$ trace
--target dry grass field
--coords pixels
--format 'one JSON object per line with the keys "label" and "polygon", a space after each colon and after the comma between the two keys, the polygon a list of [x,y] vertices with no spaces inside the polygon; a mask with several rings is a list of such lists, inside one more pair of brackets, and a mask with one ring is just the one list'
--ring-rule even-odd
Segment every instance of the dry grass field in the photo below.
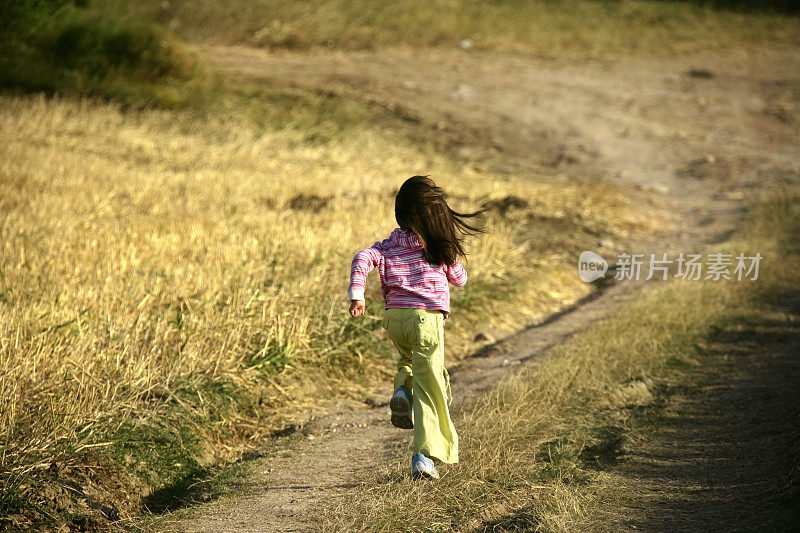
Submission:
{"label": "dry grass field", "polygon": [[[1,242],[0,435],[4,444],[2,491],[42,505],[41,491],[55,469],[92,479],[91,465],[130,490],[130,512],[143,494],[225,460],[303,414],[304,410],[330,395],[363,401],[376,377],[385,378],[392,363],[374,320],[347,322],[345,292],[351,255],[393,229],[392,193],[407,175],[430,172],[451,193],[454,206],[466,209],[511,196],[528,205],[486,218],[488,234],[472,242],[468,266],[473,282],[468,290],[456,292],[449,347],[455,360],[467,353],[477,325],[512,329],[569,303],[586,292],[568,264],[569,249],[537,241],[535,253],[519,234],[529,217],[562,218],[576,224],[576,248],[581,245],[581,226],[613,239],[648,229],[653,222],[612,188],[587,184],[560,186],[480,173],[377,129],[360,127],[329,143],[309,142],[302,130],[262,130],[247,120],[205,119],[164,111],[123,112],[118,106],[93,100],[32,97],[0,99],[0,141],[4,147],[0,179]],[[368,301],[374,317],[382,305],[373,279]],[[109,473],[123,468],[133,473],[135,482]],[[103,488],[103,475],[93,482]]]}
{"label": "dry grass field", "polygon": [[[788,531],[796,527],[800,445],[797,423],[796,376],[800,300],[796,273],[800,265],[800,253],[795,236],[800,228],[800,184],[796,171],[788,185],[755,196],[741,230],[727,241],[708,250],[732,254],[756,249],[766,257],[757,281],[676,281],[654,284],[606,318],[558,346],[514,378],[496,388],[455,422],[463,431],[461,463],[434,483],[420,483],[407,476],[406,444],[398,449],[391,464],[379,469],[336,502],[320,529],[327,531],[514,531],[727,530],[746,529]],[[681,417],[673,412],[681,407],[672,398],[679,390],[705,397],[712,391],[723,395],[722,405]],[[676,420],[666,429],[667,456],[649,457],[653,450],[642,447],[670,414]],[[618,464],[627,462],[647,466],[619,471]],[[784,371],[794,375],[787,380],[770,376]],[[708,375],[718,375],[719,382],[709,387]],[[687,439],[686,427],[694,431]]]}
{"label": "dry grass field", "polygon": [[[186,44],[237,44],[272,50],[424,50],[477,51],[486,61],[519,58],[603,63],[625,56],[660,57],[704,51],[745,58],[755,49],[787,50],[798,45],[798,17],[714,9],[687,2],[622,1],[618,2],[340,2],[183,2],[66,2],[58,18],[45,10],[15,21],[31,33],[10,48],[0,32],[1,81],[17,88],[0,92],[0,528],[46,527],[68,522],[78,528],[104,528],[107,518],[135,518],[264,443],[280,432],[337,403],[352,407],[371,402],[392,373],[393,356],[378,325],[382,304],[374,276],[367,290],[367,320],[349,321],[345,289],[352,255],[393,230],[393,194],[406,177],[428,173],[449,192],[454,209],[493,207],[483,219],[488,233],[469,241],[469,285],[453,291],[454,314],[448,321],[447,361],[457,363],[478,347],[474,333],[487,328],[508,332],[565,308],[592,290],[574,275],[576,253],[612,241],[614,250],[672,227],[674,220],[634,190],[590,180],[606,172],[598,166],[591,177],[562,176],[557,161],[545,176],[477,164],[447,148],[441,129],[367,98],[372,87],[353,86],[351,93],[273,84],[204,71]],[[563,361],[500,392],[470,417],[497,419],[496,427],[478,425],[467,443],[507,433],[491,472],[475,466],[446,481],[439,496],[458,491],[476,509],[489,497],[505,495],[508,505],[554,468],[523,452],[528,482],[512,475],[501,485],[494,478],[518,467],[507,453],[529,441],[544,442],[567,424],[584,431],[576,414],[586,390],[597,405],[609,402],[607,392],[636,365],[660,367],[664,354],[644,351],[642,361],[613,360],[596,375],[581,374],[585,388],[531,397],[543,375],[562,385],[594,352],[579,343],[562,349]],[[389,524],[392,499],[409,487],[392,479],[387,492],[365,491],[359,515],[331,511],[332,525]],[[556,528],[572,524],[586,495],[566,492],[536,517]],[[645,345],[676,334],[668,323],[630,315],[617,328],[654,328],[636,341]],[[447,523],[454,515],[446,500],[437,499],[426,513],[396,515],[410,526]],[[557,496],[577,461],[568,453],[564,468],[549,477]],[[529,411],[502,411],[516,396],[530,400]],[[490,144],[497,130],[487,125],[471,141]],[[519,420],[541,416],[543,432],[536,433]],[[396,500],[406,505],[430,494],[414,490]],[[703,293],[677,295],[692,306]],[[734,292],[717,302],[742,302]],[[793,107],[778,116],[793,120]],[[498,114],[497,123],[517,124]],[[458,518],[473,525],[475,514]]]}

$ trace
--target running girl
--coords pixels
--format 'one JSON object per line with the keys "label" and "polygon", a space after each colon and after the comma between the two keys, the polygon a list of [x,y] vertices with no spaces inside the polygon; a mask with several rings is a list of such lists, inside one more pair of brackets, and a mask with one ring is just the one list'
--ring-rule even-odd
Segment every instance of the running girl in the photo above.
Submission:
{"label": "running girl", "polygon": [[414,430],[412,465],[412,476],[439,478],[432,459],[447,463],[458,463],[458,436],[451,420],[446,396],[449,391],[449,380],[444,365],[444,322],[450,311],[449,285],[462,286],[467,282],[467,274],[457,258],[465,256],[463,238],[481,230],[463,221],[482,213],[458,213],[448,206],[445,193],[428,176],[414,176],[404,182],[395,198],[395,215],[398,226],[388,238],[357,253],[352,263],[349,289],[350,313],[354,318],[365,314],[364,292],[367,274],[375,268],[379,270],[382,294],[386,304],[383,325],[399,354],[394,384],[395,390],[390,402],[392,424],[397,427]]}

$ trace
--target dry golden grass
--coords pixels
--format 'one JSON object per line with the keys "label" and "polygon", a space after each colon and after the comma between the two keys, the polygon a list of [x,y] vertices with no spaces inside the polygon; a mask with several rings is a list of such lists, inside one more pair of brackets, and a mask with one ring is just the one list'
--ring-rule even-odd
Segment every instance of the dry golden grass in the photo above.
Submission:
{"label": "dry golden grass", "polygon": [[800,189],[795,178],[794,187],[762,197],[744,227],[733,239],[708,251],[725,253],[758,252],[764,256],[758,281],[675,281],[648,287],[640,297],[556,348],[511,381],[496,388],[456,422],[461,439],[461,464],[447,468],[436,483],[422,483],[407,476],[408,454],[398,452],[396,461],[352,491],[358,498],[344,498],[326,519],[327,531],[435,531],[454,530],[485,531],[608,531],[608,524],[601,523],[602,505],[620,498],[627,489],[609,468],[622,438],[653,423],[658,380],[667,377],[691,383],[691,368],[703,364],[703,345],[710,336],[729,325],[775,313],[790,298],[796,299],[800,249],[795,238],[800,225]]}
{"label": "dry golden grass", "polygon": [[[241,94],[207,106],[223,89],[205,87],[202,76],[195,87],[160,85],[143,91],[122,79],[99,92],[135,103],[144,98],[168,106],[190,105],[195,97],[209,117],[166,111],[133,111],[91,100],[0,96],[0,516],[32,505],[47,513],[43,487],[52,481],[51,466],[68,479],[79,464],[85,479],[105,483],[89,469],[112,470],[135,479],[105,487],[122,493],[123,514],[134,512],[146,491],[192,478],[206,465],[230,459],[274,429],[299,420],[328,393],[361,401],[389,371],[392,356],[374,320],[347,321],[345,291],[351,255],[392,230],[392,193],[409,174],[429,173],[452,194],[455,206],[470,209],[488,200],[513,196],[527,201],[527,207],[487,218],[489,234],[472,241],[467,289],[453,291],[455,311],[449,323],[448,356],[453,361],[467,354],[477,325],[511,329],[569,303],[589,290],[574,277],[574,253],[607,236],[618,242],[663,224],[615,190],[590,184],[560,186],[477,172],[372,125],[354,103],[316,102],[282,91],[254,95],[250,112]],[[286,2],[142,2],[135,4],[104,0],[91,3],[111,18],[130,20],[133,8],[179,33],[212,42],[234,42],[269,47],[453,46],[462,38],[472,39],[476,48],[569,57],[638,52],[668,53],[797,43],[796,18],[716,12],[683,3],[626,1],[607,4],[579,1],[563,6],[529,2],[325,2],[317,9]],[[526,225],[531,218],[566,221],[576,231],[567,239],[525,240]],[[367,297],[374,317],[382,308],[374,277]],[[255,127],[248,113],[269,124],[289,126],[281,131]],[[554,507],[580,508],[568,498],[553,501]]]}
{"label": "dry golden grass", "polygon": [[[654,221],[612,189],[583,184],[564,187],[478,173],[372,128],[355,128],[346,139],[308,145],[301,130],[264,131],[245,119],[201,118],[164,111],[123,111],[115,105],[88,100],[0,96],[0,374],[0,492],[35,496],[44,471],[54,462],[63,467],[88,450],[107,453],[131,472],[144,473],[154,487],[188,474],[186,461],[194,468],[234,456],[244,446],[297,417],[328,391],[360,400],[393,363],[373,324],[346,321],[346,288],[351,255],[386,235],[393,227],[393,192],[409,174],[428,173],[453,194],[456,207],[471,208],[489,199],[514,195],[530,203],[526,209],[487,218],[489,234],[472,242],[469,292],[456,291],[449,355],[465,352],[476,323],[509,329],[568,303],[588,291],[573,274],[571,250],[550,249],[540,241],[533,252],[518,233],[529,215],[574,219],[578,227],[603,226],[603,234],[620,240],[631,231],[646,231]],[[147,463],[135,450],[155,446],[151,441],[121,443],[148,427],[175,428],[188,459]],[[373,314],[382,308],[374,278],[367,297]]]}

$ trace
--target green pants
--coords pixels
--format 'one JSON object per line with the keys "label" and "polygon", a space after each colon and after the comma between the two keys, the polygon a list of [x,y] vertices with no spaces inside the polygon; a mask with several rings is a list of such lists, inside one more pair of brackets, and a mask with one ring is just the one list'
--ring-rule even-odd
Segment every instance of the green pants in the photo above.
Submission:
{"label": "green pants", "polygon": [[390,308],[385,311],[383,325],[400,355],[394,380],[395,389],[404,385],[412,392],[414,428],[413,453],[422,453],[446,463],[458,463],[458,436],[450,417],[446,395],[450,385],[444,367],[444,318],[442,312],[408,308]]}

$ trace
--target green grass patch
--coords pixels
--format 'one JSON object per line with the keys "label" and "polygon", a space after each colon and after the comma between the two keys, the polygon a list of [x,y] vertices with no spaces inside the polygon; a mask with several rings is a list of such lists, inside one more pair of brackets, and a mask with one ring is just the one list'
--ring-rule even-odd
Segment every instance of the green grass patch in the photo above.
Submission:
{"label": "green grass patch", "polygon": [[110,437],[114,444],[109,454],[136,476],[147,480],[151,485],[162,489],[166,486],[180,485],[185,479],[195,477],[205,472],[195,457],[198,446],[198,433],[191,427],[166,427],[160,424],[143,421],[139,423],[126,423]]}
{"label": "green grass patch", "polygon": [[0,85],[26,91],[39,91],[47,93],[72,92],[109,97],[128,103],[153,102],[165,97],[162,93],[178,80],[186,80],[192,75],[192,64],[156,25],[138,19],[129,13],[125,16],[114,16],[88,2],[60,0],[21,0],[17,2],[2,2],[0,8]]}

